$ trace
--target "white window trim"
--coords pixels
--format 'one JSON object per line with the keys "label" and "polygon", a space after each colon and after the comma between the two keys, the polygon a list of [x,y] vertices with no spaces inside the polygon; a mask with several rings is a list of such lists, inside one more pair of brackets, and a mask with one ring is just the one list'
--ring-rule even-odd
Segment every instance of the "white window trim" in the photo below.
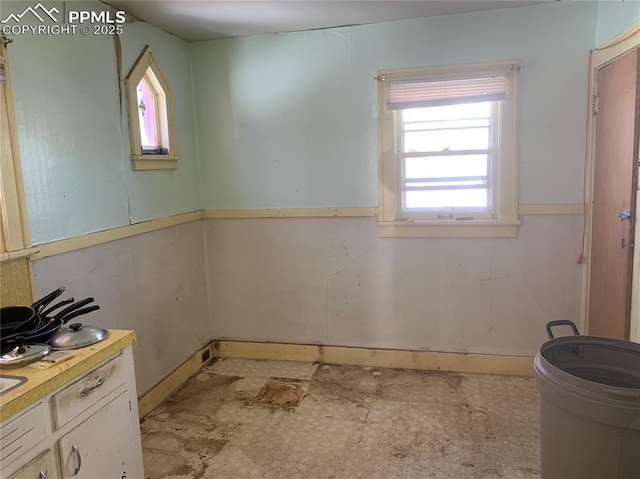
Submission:
{"label": "white window trim", "polygon": [[492,193],[495,202],[494,219],[455,220],[432,219],[428,220],[404,219],[401,210],[400,163],[397,158],[396,149],[398,142],[396,124],[398,112],[387,110],[386,88],[384,79],[402,80],[420,78],[471,76],[475,74],[481,75],[495,70],[508,68],[519,69],[522,64],[517,60],[461,65],[386,70],[378,72],[378,125],[379,147],[379,236],[384,237],[517,237],[518,218],[517,137],[518,128],[517,120],[518,74],[509,75],[507,83],[507,99],[503,100],[501,108],[500,157],[494,159],[494,189]]}
{"label": "white window trim", "polygon": [[7,51],[4,37],[0,37],[0,55],[4,62],[6,81],[0,87],[0,216],[0,260],[14,258],[16,252],[23,251],[30,247],[30,240],[21,165],[18,144],[16,124],[13,107],[13,99]]}
{"label": "white window trim", "polygon": [[[173,111],[173,99],[171,90],[160,68],[151,51],[149,46],[145,46],[128,75],[126,81],[130,136],[132,166],[134,170],[177,169],[177,162],[180,158],[177,152]],[[143,155],[139,120],[136,87],[143,78],[150,67],[164,96],[158,103],[159,122],[160,126],[159,131],[162,142],[162,147],[167,149],[169,153],[165,155]]]}

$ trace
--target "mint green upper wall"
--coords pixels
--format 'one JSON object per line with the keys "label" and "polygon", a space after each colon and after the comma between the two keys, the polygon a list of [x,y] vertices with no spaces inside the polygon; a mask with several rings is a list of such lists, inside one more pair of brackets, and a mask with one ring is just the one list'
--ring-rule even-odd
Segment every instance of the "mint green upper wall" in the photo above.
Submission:
{"label": "mint green upper wall", "polygon": [[[121,139],[113,47],[111,36],[94,36],[34,35],[8,35],[13,41],[8,48],[19,144],[32,242],[36,244],[47,241],[118,226],[128,222],[127,204],[122,161],[124,148]],[[0,13],[4,19],[11,12],[19,13],[25,8],[25,2],[3,2]],[[55,6],[62,12],[62,2],[43,2],[47,8]],[[26,21],[36,24],[31,18],[25,17]]]}
{"label": "mint green upper wall", "polygon": [[382,69],[487,61],[522,58],[519,137],[520,203],[573,203],[582,201],[587,54],[594,47],[598,5],[594,2],[569,2],[326,30],[219,40],[192,44],[195,90],[198,94],[197,110],[204,208],[249,208],[374,206],[378,204],[376,94],[375,73]]}
{"label": "mint green upper wall", "polygon": [[597,30],[596,43],[598,48],[629,27],[640,21],[640,0],[599,0],[598,5]]}
{"label": "mint green upper wall", "polygon": [[153,25],[140,22],[127,25],[122,36],[122,48],[123,76],[127,75],[145,45],[150,45],[153,53],[171,89],[173,102],[177,149],[181,158],[175,171],[163,171],[135,172],[131,170],[129,158],[130,150],[126,106],[123,102],[123,128],[127,150],[126,165],[126,176],[131,208],[132,223],[201,209],[201,199],[199,185],[199,167],[196,146],[196,127],[194,121],[194,102],[190,53],[188,43],[162,31]]}
{"label": "mint green upper wall", "polygon": [[[186,42],[144,23],[125,24],[122,36],[122,96],[125,97],[124,79],[145,44],[150,46],[171,86],[174,99],[178,151],[182,158],[176,171],[133,172],[131,166],[126,104],[120,109],[114,39],[111,35],[9,35],[13,40],[9,47],[10,66],[27,205],[32,243],[37,244],[199,209],[201,204],[198,176],[189,49]],[[78,2],[42,2],[48,9],[54,6],[60,10],[102,10],[108,7],[96,1]],[[22,11],[27,3],[3,1],[0,7],[0,17],[5,18],[9,13]]]}
{"label": "mint green upper wall", "polygon": [[[377,140],[375,72],[380,69],[521,58],[525,65],[521,75],[520,170],[520,203],[581,202],[586,86],[585,76],[587,51],[634,23],[637,1],[620,2],[566,2],[459,15],[299,33],[267,35],[190,44],[145,23],[126,24],[122,36],[122,91],[124,100],[124,78],[143,46],[149,43],[173,89],[179,152],[182,158],[176,171],[133,172],[130,165],[127,114],[118,104],[114,43],[112,36],[55,36],[13,35],[10,54],[16,114],[32,240],[36,244],[203,208],[232,208],[370,206],[377,205]],[[0,17],[23,10],[25,2],[0,2]],[[90,1],[66,3],[66,9],[103,9],[104,4]],[[64,2],[44,2],[62,11]]]}

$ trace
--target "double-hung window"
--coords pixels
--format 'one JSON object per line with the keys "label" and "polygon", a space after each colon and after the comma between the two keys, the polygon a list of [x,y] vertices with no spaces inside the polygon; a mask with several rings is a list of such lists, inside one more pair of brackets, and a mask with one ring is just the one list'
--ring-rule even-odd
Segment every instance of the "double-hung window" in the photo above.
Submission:
{"label": "double-hung window", "polygon": [[378,72],[379,92],[380,170],[380,198],[379,223],[381,236],[515,236],[517,232],[516,116],[517,77],[520,64],[516,61],[383,71]]}

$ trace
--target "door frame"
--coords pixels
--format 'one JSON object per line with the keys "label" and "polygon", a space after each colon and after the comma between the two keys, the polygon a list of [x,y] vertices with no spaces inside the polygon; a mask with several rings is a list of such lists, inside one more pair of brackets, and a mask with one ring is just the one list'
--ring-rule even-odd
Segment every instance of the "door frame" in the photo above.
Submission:
{"label": "door frame", "polygon": [[0,221],[0,240],[2,259],[8,258],[11,252],[23,250],[31,246],[25,195],[19,149],[11,79],[11,71],[9,63],[9,55],[7,46],[10,42],[4,35],[0,34],[0,62],[4,63],[5,75],[5,82],[0,85],[0,129],[0,170],[1,174],[0,183],[0,213],[3,217]]}
{"label": "door frame", "polygon": [[[606,43],[602,46],[591,51],[589,61],[589,79],[586,136],[585,193],[585,248],[586,268],[583,280],[583,300],[581,330],[588,334],[589,300],[591,264],[589,260],[591,253],[592,221],[592,209],[594,190],[595,148],[595,134],[597,115],[592,114],[592,99],[597,95],[597,78],[598,70],[636,48],[640,47],[640,22],[637,22]],[[634,248],[633,257],[633,269],[631,285],[630,341],[640,342],[640,244]],[[640,205],[636,209],[635,238],[636,243],[640,241]],[[637,199],[640,200],[640,194],[636,191]]]}

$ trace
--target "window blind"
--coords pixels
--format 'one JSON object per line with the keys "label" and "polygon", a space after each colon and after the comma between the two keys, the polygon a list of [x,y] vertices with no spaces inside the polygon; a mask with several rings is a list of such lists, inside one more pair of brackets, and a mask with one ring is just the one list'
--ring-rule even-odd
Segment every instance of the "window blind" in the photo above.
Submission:
{"label": "window blind", "polygon": [[440,106],[456,104],[502,100],[506,98],[507,78],[506,74],[487,77],[444,80],[400,80],[388,81],[386,87],[387,109],[396,110],[411,108]]}

